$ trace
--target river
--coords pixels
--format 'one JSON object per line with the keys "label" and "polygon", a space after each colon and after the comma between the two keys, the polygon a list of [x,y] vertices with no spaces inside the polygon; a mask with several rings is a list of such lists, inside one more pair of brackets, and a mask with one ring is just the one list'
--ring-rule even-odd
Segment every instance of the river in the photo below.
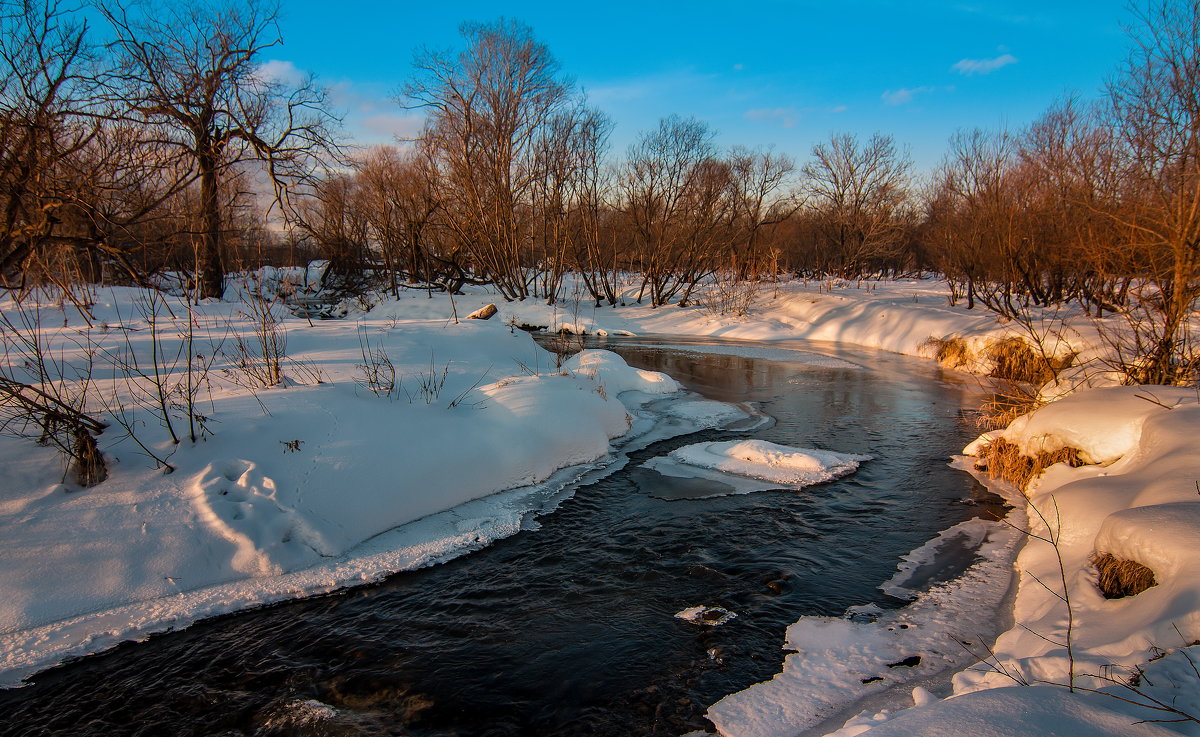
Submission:
{"label": "river", "polygon": [[[673,349],[631,339],[604,343],[636,366],[665,371],[702,395],[725,401],[750,402],[776,421],[753,431],[710,430],[661,442],[630,454],[626,467],[577,491],[531,529],[439,566],[397,574],[379,584],[214,619],[46,671],[26,687],[0,693],[0,735],[415,735],[419,736],[674,735],[712,728],[703,715],[708,705],[780,670],[783,629],[803,614],[839,615],[852,605],[902,606],[876,588],[893,574],[899,557],[960,521],[995,510],[995,499],[946,461],[974,435],[961,413],[975,392],[929,362],[880,352],[810,344],[774,344],[767,351],[747,344],[668,340]],[[770,491],[714,497],[640,468],[642,462],[688,443],[749,437],[790,445],[872,455],[857,472],[839,481],[798,491]],[[673,616],[689,606],[721,606],[738,616],[720,627],[699,626]]]}

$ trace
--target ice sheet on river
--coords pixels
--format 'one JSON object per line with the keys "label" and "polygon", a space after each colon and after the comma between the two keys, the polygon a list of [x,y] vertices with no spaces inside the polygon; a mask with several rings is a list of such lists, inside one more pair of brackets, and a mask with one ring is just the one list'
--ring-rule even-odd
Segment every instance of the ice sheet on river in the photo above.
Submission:
{"label": "ice sheet on river", "polygon": [[760,440],[740,440],[692,444],[673,451],[666,456],[651,459],[642,466],[666,476],[681,478],[705,478],[721,484],[721,493],[731,493],[783,488],[797,489],[834,480],[855,471],[861,462],[871,460],[870,456],[815,449],[800,449]]}

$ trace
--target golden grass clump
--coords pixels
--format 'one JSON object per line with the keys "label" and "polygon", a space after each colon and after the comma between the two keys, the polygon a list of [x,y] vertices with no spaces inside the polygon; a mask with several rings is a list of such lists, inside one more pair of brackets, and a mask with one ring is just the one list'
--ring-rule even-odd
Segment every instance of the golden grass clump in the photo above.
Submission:
{"label": "golden grass clump", "polygon": [[976,465],[986,470],[989,476],[1010,482],[1022,491],[1047,468],[1057,463],[1066,463],[1073,467],[1086,465],[1077,449],[1070,447],[1065,447],[1052,452],[1041,452],[1034,456],[1029,456],[1022,453],[1019,446],[1003,439],[999,438],[986,445]]}
{"label": "golden grass clump", "polygon": [[[1015,336],[990,341],[983,350],[983,357],[993,364],[989,375],[996,378],[1040,386],[1054,379],[1059,372],[1070,366],[1074,359],[1074,354],[1061,357],[1049,357],[1038,351],[1027,341]],[[967,367],[974,361],[967,340],[959,336],[939,338],[931,336],[922,343],[922,349],[932,355],[944,367],[952,369]]]}
{"label": "golden grass clump", "polygon": [[1030,390],[1027,385],[1009,381],[998,387],[983,401],[974,413],[975,425],[982,430],[995,430],[1005,428],[1019,417],[1034,411],[1045,404],[1037,395],[1036,391]]}
{"label": "golden grass clump", "polygon": [[990,376],[1040,386],[1054,379],[1058,372],[1070,366],[1074,358],[1074,354],[1061,358],[1047,357],[1039,353],[1026,341],[1018,337],[1011,337],[990,342],[985,351],[985,355],[993,364]]}
{"label": "golden grass clump", "polygon": [[1096,551],[1091,557],[1091,562],[1096,566],[1098,573],[1097,586],[1106,599],[1113,599],[1136,595],[1158,584],[1154,572],[1149,568],[1137,562],[1118,558],[1108,553]]}
{"label": "golden grass clump", "polygon": [[956,336],[937,338],[931,336],[922,343],[921,349],[932,352],[934,357],[941,366],[953,369],[963,367],[970,361],[970,353],[967,343],[963,338]]}

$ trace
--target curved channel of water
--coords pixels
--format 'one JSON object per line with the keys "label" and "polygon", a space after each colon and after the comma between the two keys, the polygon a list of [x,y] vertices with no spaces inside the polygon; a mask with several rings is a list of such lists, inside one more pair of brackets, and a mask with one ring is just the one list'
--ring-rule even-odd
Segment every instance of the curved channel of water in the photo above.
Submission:
{"label": "curved channel of water", "polygon": [[[626,468],[578,491],[533,529],[441,566],[395,575],[381,584],[220,618],[47,671],[25,688],[0,693],[0,735],[415,735],[419,736],[672,735],[709,727],[703,711],[721,697],[779,671],[784,628],[803,614],[838,614],[855,604],[900,605],[875,588],[893,574],[899,557],[959,521],[978,515],[990,498],[969,476],[946,465],[972,433],[959,418],[968,389],[952,383],[927,361],[826,346],[814,350],[860,366],[812,366],[802,353],[770,352],[770,359],[669,350],[629,340],[608,344],[634,365],[665,371],[707,396],[728,401],[754,401],[777,422],[750,435],[783,444],[874,455],[857,473],[837,482],[803,490],[695,499],[648,478],[640,463],[691,442],[747,437],[730,431],[710,431],[662,442],[632,454]],[[672,616],[684,607],[719,605],[739,615],[720,627],[703,627]]]}

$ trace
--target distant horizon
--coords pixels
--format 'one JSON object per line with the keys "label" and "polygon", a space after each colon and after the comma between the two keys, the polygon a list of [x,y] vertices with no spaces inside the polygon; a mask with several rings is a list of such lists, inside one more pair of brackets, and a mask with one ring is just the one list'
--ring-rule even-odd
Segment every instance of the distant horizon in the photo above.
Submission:
{"label": "distant horizon", "polygon": [[1019,130],[1034,121],[1054,102],[1072,94],[1086,101],[1102,97],[1105,81],[1126,57],[1130,44],[1123,28],[1137,20],[1124,2],[926,2],[906,9],[882,0],[856,0],[836,8],[801,0],[772,0],[733,10],[726,4],[699,2],[678,11],[669,4],[614,2],[591,14],[545,2],[530,2],[511,9],[471,0],[451,6],[376,8],[359,15],[351,4],[334,17],[311,0],[285,0],[279,13],[283,44],[266,50],[262,58],[271,73],[286,78],[311,73],[330,88],[335,106],[344,116],[347,142],[365,146],[391,143],[420,134],[422,113],[402,107],[395,99],[413,73],[412,58],[423,48],[461,50],[460,24],[508,17],[528,25],[594,105],[614,119],[611,154],[620,159],[637,136],[668,115],[694,116],[714,129],[718,146],[772,147],[803,162],[814,144],[843,131],[864,139],[877,132],[889,135],[912,156],[917,173],[930,172],[940,161],[954,132],[974,128]]}

